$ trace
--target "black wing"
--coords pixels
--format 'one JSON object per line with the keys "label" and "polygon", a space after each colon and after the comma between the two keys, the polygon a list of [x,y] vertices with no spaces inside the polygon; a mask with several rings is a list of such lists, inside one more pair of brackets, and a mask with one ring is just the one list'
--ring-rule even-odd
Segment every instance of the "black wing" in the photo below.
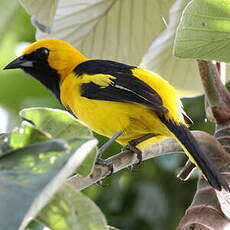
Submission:
{"label": "black wing", "polygon": [[79,76],[83,74],[93,75],[94,74],[108,74],[115,77],[110,85],[106,87],[102,87],[92,82],[82,84],[81,95],[85,97],[90,99],[123,102],[127,102],[140,104],[150,108],[155,111],[161,114],[167,113],[168,111],[162,104],[162,100],[155,90],[153,89],[144,82],[132,75],[132,69],[136,68],[136,67],[123,64],[111,61],[99,60],[91,60],[78,65],[75,69],[75,73]]}

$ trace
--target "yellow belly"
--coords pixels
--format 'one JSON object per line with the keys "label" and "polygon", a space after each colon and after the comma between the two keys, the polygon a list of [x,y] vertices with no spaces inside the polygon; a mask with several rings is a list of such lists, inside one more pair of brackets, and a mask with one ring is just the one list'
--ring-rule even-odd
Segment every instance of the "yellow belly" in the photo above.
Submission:
{"label": "yellow belly", "polygon": [[63,104],[67,107],[69,107],[79,120],[83,121],[89,128],[96,132],[105,136],[109,137],[113,136],[116,132],[120,131],[124,131],[123,135],[118,139],[118,143],[125,144],[129,141],[141,137],[146,134],[150,133],[154,133],[159,134],[166,136],[170,135],[169,131],[159,119],[156,115],[154,111],[143,106],[135,104],[120,102],[97,100],[88,99],[84,97],[80,96],[80,82],[76,81],[76,76],[70,75],[61,83],[61,100]]}

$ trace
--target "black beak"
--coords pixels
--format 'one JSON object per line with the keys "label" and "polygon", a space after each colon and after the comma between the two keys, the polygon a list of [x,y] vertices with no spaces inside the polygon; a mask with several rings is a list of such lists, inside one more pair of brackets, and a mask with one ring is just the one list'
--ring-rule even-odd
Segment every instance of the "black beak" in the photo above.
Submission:
{"label": "black beak", "polygon": [[25,56],[20,56],[22,57],[19,57],[14,60],[4,67],[3,70],[8,69],[15,69],[27,67],[33,67],[33,62],[29,60],[27,60],[23,57]]}

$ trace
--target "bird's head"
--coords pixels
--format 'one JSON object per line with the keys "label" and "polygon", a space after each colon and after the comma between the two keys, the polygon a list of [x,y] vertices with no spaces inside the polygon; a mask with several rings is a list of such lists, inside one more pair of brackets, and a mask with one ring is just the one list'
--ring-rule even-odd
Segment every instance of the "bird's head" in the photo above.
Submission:
{"label": "bird's head", "polygon": [[59,90],[59,82],[63,80],[77,65],[87,60],[87,58],[71,45],[63,40],[55,39],[44,39],[35,42],[30,45],[23,51],[22,55],[17,58],[8,64],[4,69],[21,69],[38,80],[57,95],[58,94],[57,90]]}

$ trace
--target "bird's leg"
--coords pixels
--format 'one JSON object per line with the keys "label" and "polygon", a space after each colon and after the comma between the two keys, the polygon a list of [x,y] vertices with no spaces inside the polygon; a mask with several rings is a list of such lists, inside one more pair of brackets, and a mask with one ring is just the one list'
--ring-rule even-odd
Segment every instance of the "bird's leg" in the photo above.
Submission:
{"label": "bird's leg", "polygon": [[104,159],[101,158],[103,153],[104,153],[107,148],[111,146],[112,142],[113,144],[114,142],[118,137],[122,135],[123,131],[119,131],[115,133],[115,135],[110,138],[103,146],[99,148],[98,153],[98,155],[96,163],[98,164],[107,166],[110,170],[111,174],[113,173],[113,165],[111,163],[107,163]]}
{"label": "bird's leg", "polygon": [[123,132],[121,131],[119,131],[115,133],[114,136],[113,136],[104,144],[98,149],[98,158],[101,159],[102,155],[108,147],[110,147],[112,143],[114,143],[117,138],[122,135]]}
{"label": "bird's leg", "polygon": [[122,151],[127,150],[131,151],[137,155],[138,162],[136,163],[139,164],[142,160],[142,154],[141,150],[139,150],[136,146],[142,142],[150,138],[157,136],[160,136],[157,134],[149,133],[151,134],[148,134],[139,138],[129,141],[127,145],[123,147]]}

